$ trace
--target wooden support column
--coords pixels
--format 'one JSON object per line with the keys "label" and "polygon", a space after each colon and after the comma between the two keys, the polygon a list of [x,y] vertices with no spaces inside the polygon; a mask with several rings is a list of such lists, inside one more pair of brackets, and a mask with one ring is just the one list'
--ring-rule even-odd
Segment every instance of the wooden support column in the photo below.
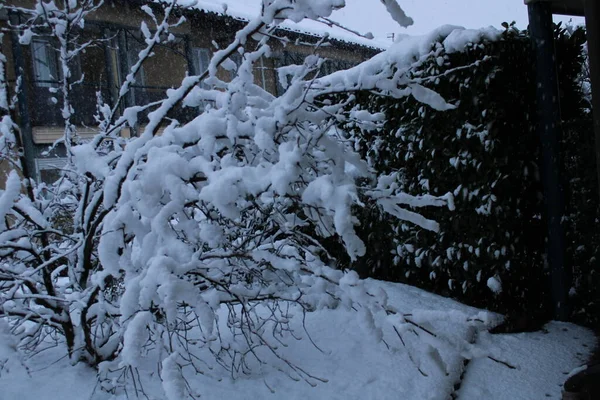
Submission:
{"label": "wooden support column", "polygon": [[547,257],[551,272],[551,288],[554,307],[554,318],[563,321],[567,320],[569,316],[568,302],[568,292],[570,284],[570,277],[565,264],[565,240],[562,220],[564,213],[564,195],[561,180],[561,162],[559,153],[561,133],[559,96],[551,5],[546,2],[535,2],[528,4],[531,40],[536,60],[536,75],[538,131],[542,146],[542,160],[541,164],[548,229]]}
{"label": "wooden support column", "polygon": [[118,71],[118,66],[115,59],[116,51],[111,48],[114,44],[110,30],[106,27],[101,27],[101,34],[104,41],[104,56],[105,60],[106,82],[110,99],[105,99],[112,107],[118,99],[120,86],[117,81]]}
{"label": "wooden support column", "polygon": [[600,195],[600,23],[600,5],[597,0],[585,0],[585,11],[588,53],[589,59],[588,58],[592,88],[592,104],[595,146],[597,177],[599,186],[599,197]]}
{"label": "wooden support column", "polygon": [[[38,179],[35,163],[35,149],[34,145],[31,118],[29,110],[29,80],[26,72],[23,48],[30,48],[21,45],[19,42],[19,34],[16,29],[11,29],[11,41],[15,72],[15,77],[21,77],[20,87],[17,95],[18,101],[19,121],[18,121],[21,131],[21,138],[24,156],[27,165],[25,167],[29,174],[28,178],[35,180]],[[20,18],[18,14],[10,13],[9,18],[11,25],[16,26],[20,24]]]}
{"label": "wooden support column", "polygon": [[194,55],[190,37],[189,35],[185,35],[184,38],[184,47],[186,60],[187,64],[188,74],[189,76],[193,76],[198,75],[199,71],[196,71],[195,65],[194,62]]}

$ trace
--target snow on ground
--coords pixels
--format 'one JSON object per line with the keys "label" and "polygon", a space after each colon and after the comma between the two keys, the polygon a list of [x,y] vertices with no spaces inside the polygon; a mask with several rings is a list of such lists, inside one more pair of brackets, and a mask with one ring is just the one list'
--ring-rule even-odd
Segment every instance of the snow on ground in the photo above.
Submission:
{"label": "snow on ground", "polygon": [[[498,316],[404,285],[369,280],[368,285],[384,288],[388,293],[390,305],[405,313],[413,313],[412,318],[438,334],[439,338],[433,341],[424,334],[417,338],[413,333],[403,332],[403,337],[411,352],[392,340],[393,336],[385,335],[391,349],[376,341],[364,328],[354,312],[340,310],[325,310],[307,314],[306,323],[307,331],[318,348],[308,340],[287,339],[283,354],[317,378],[310,380],[314,387],[302,380],[296,381],[276,370],[264,368],[246,378],[234,380],[225,378],[218,381],[206,376],[198,376],[190,383],[203,400],[230,399],[237,400],[278,399],[367,399],[446,400],[462,371],[463,361],[460,349],[444,346],[443,342],[472,336],[475,329],[484,329],[465,321],[465,315],[488,321],[488,326],[498,321]],[[515,371],[485,358],[472,360],[459,395],[459,400],[488,399],[545,399],[547,394],[557,399],[566,374],[583,363],[594,343],[594,336],[587,330],[573,325],[553,322],[547,326],[547,333],[539,332],[509,335],[491,335],[484,331],[479,332],[479,343],[495,357],[519,367]],[[95,371],[82,365],[72,367],[59,348],[52,348],[25,362],[29,371],[13,355],[13,346],[3,327],[0,331],[0,400],[41,400],[45,399],[78,400],[86,399],[103,400],[126,399],[124,395],[112,397],[95,389]],[[149,399],[164,399],[159,379],[155,377],[146,381],[144,389]],[[308,338],[301,326],[302,322],[299,313],[294,324],[300,337]]]}
{"label": "snow on ground", "polygon": [[502,354],[502,359],[517,367],[514,371],[488,359],[473,360],[469,365],[458,400],[502,400],[507,399],[516,400],[561,399],[562,386],[568,375],[574,368],[585,364],[595,344],[595,339],[589,330],[572,324],[557,322],[549,322],[542,331],[528,333],[493,335],[481,332],[478,343],[491,350],[493,354]]}

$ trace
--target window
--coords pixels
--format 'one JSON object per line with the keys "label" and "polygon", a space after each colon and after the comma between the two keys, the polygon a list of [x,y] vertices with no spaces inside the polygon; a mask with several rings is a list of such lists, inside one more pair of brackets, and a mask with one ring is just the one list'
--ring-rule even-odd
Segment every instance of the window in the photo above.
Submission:
{"label": "window", "polygon": [[291,82],[292,76],[285,74],[285,79],[282,83],[281,77],[282,78],[279,74],[279,68],[294,65],[303,65],[305,60],[305,56],[299,53],[294,52],[284,51],[282,54],[275,58],[276,84],[276,91],[278,95],[285,93],[284,82],[287,88]]}
{"label": "window", "polygon": [[[147,46],[139,40],[139,39],[129,32],[127,32],[126,41],[125,58],[127,70],[118,82],[123,82],[126,76],[131,73],[131,68],[138,63],[140,52]],[[135,83],[132,85],[128,95],[129,97],[129,105],[143,105],[149,103],[148,95],[146,85],[146,78],[143,63],[135,77]]]}
{"label": "window", "polygon": [[37,173],[38,181],[48,184],[51,184],[55,182],[60,178],[62,173],[62,169],[66,164],[67,160],[64,158],[39,158],[35,160]]}
{"label": "window", "polygon": [[[128,69],[127,74],[131,73],[131,68],[138,63],[139,59],[140,52],[147,46],[134,38],[128,38],[126,56]],[[135,85],[140,86],[145,86],[145,76],[143,63],[141,67],[135,78],[136,80]]]}
{"label": "window", "polygon": [[57,86],[57,82],[62,78],[61,70],[59,67],[56,51],[51,44],[49,40],[38,39],[34,39],[31,46],[32,52],[34,76],[34,80],[37,87],[53,87]]}
{"label": "window", "polygon": [[235,77],[243,61],[243,58],[241,54],[237,52],[234,52],[229,58],[234,62],[235,66],[235,70],[230,71],[230,78],[232,81]]}
{"label": "window", "polygon": [[266,77],[265,73],[268,69],[265,65],[264,61],[264,57],[261,57],[260,60],[260,66],[259,68],[260,72],[260,76],[261,86],[264,90],[268,90],[267,87]]}
{"label": "window", "polygon": [[194,74],[200,75],[208,70],[211,57],[209,49],[205,48],[193,48],[193,56]]}
{"label": "window", "polygon": [[348,61],[341,60],[327,59],[323,64],[321,70],[321,74],[327,75],[341,70],[345,70],[353,67],[357,64],[352,63]]}
{"label": "window", "polygon": [[[34,80],[36,86],[49,88],[58,86],[63,77],[62,69],[56,49],[48,38],[37,38],[32,41],[31,47],[33,64]],[[71,60],[69,65],[71,74],[72,81],[77,80],[81,78],[81,67],[78,57]]]}
{"label": "window", "polygon": [[[200,75],[208,70],[211,57],[209,49],[205,48],[193,48],[193,58],[194,74]],[[199,107],[200,111],[204,110],[209,102],[204,100]],[[206,83],[202,82],[199,87],[206,89],[211,88]]]}

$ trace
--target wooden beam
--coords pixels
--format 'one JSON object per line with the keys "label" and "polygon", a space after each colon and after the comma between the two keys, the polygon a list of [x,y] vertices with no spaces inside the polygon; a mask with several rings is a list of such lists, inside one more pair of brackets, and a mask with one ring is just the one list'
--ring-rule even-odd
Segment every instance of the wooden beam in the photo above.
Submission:
{"label": "wooden beam", "polygon": [[536,3],[548,3],[553,14],[569,15],[574,16],[585,16],[584,8],[584,4],[585,0],[525,0],[525,4],[528,5]]}
{"label": "wooden beam", "polygon": [[600,18],[600,5],[597,0],[585,0],[586,22],[586,31],[588,43],[588,59],[590,70],[590,75],[592,86],[592,103],[593,119],[595,139],[595,149],[598,181],[600,186],[600,26],[599,22]]}
{"label": "wooden beam", "polygon": [[564,213],[564,195],[561,177],[561,162],[560,153],[561,125],[557,68],[556,63],[551,6],[546,2],[536,2],[528,4],[529,18],[529,29],[536,61],[537,129],[542,147],[541,171],[548,228],[547,259],[550,267],[552,300],[554,304],[554,319],[565,321],[569,319],[568,297],[568,290],[570,286],[570,273],[566,266],[565,249],[565,235],[562,220]]}
{"label": "wooden beam", "polygon": [[[26,177],[34,180],[38,179],[35,164],[35,148],[33,140],[31,121],[29,110],[29,87],[28,76],[25,66],[25,59],[23,51],[24,46],[20,45],[19,40],[19,32],[15,29],[11,29],[11,41],[13,58],[15,71],[14,72],[16,77],[20,77],[22,80],[20,89],[17,94],[18,100],[18,108],[20,117],[18,122],[21,129],[21,138],[26,166],[27,170],[30,176]],[[10,12],[9,17],[11,24],[16,26],[21,24],[21,16]]]}

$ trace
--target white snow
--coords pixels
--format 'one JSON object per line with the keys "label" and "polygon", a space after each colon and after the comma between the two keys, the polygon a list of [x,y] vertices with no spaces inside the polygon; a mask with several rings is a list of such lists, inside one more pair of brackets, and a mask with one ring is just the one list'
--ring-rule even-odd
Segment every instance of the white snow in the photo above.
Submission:
{"label": "white snow", "polygon": [[412,18],[406,15],[404,11],[397,2],[396,0],[380,0],[385,6],[388,12],[397,23],[401,26],[405,28],[411,26],[414,22]]}
{"label": "white snow", "polygon": [[[302,228],[310,228],[323,238],[338,233],[350,257],[362,255],[366,248],[353,229],[359,220],[351,212],[365,194],[394,216],[436,231],[438,224],[402,207],[447,206],[453,210],[452,195],[416,196],[400,193],[396,175],[373,177],[368,165],[332,126],[346,119],[343,103],[315,107],[315,97],[338,91],[371,90],[393,97],[412,96],[438,110],[453,108],[440,97],[411,78],[408,70],[425,57],[441,57],[443,49],[456,52],[472,41],[494,40],[496,30],[467,31],[448,25],[420,38],[403,38],[388,51],[348,71],[313,80],[323,61],[316,56],[307,57],[303,64],[282,71],[290,81],[285,93],[275,98],[253,83],[253,65],[272,51],[266,44],[247,54],[230,84],[217,79],[217,67],[266,26],[281,23],[280,17],[299,22],[305,18],[327,20],[332,11],[343,6],[344,0],[264,0],[264,14],[250,21],[227,48],[215,52],[207,73],[186,77],[148,116],[149,121],[141,135],[104,155],[97,151],[102,135],[89,144],[71,145],[73,104],[63,101],[69,171],[93,175],[95,179],[65,179],[65,205],[78,198],[72,232],[61,231],[41,253],[43,262],[28,254],[27,234],[51,227],[47,219],[64,199],[57,195],[55,203],[23,196],[18,175],[12,173],[5,191],[0,193],[0,216],[7,215],[0,237],[17,250],[2,266],[0,304],[13,325],[10,335],[4,323],[1,337],[0,396],[27,399],[54,397],[64,399],[119,399],[135,397],[172,400],[191,395],[205,399],[318,398],[370,398],[447,399],[461,375],[465,359],[506,358],[496,347],[476,344],[478,333],[496,324],[500,317],[404,286],[358,279],[358,274],[334,269],[323,259],[315,239]],[[215,104],[185,125],[166,117],[204,79],[214,86]],[[118,93],[126,95],[142,62],[171,29],[168,7],[162,24],[157,21],[154,33],[142,25],[147,43]],[[73,361],[88,355],[99,363],[97,372],[70,366],[61,339],[44,331],[57,328],[73,333]],[[112,131],[136,118],[127,110],[114,122],[116,106],[102,105],[102,125]],[[352,115],[367,119],[365,127],[376,127],[381,117],[356,109]],[[25,361],[12,351],[17,343],[29,346],[34,355]],[[67,24],[59,17],[51,30],[63,39]],[[69,76],[65,46],[61,47],[64,77]],[[48,281],[44,267],[61,262]],[[399,7],[393,8],[396,18],[405,22]],[[62,269],[70,276],[55,280]],[[112,397],[101,388],[117,391]],[[231,8],[220,5],[223,14]]]}
{"label": "white snow", "polygon": [[185,382],[179,372],[179,367],[176,361],[178,354],[174,353],[162,361],[162,371],[161,376],[163,389],[164,389],[167,400],[179,400],[185,398]]}
{"label": "white snow", "polygon": [[494,293],[498,294],[502,292],[502,285],[500,280],[496,277],[489,277],[487,281],[487,285],[489,289],[493,291]]}
{"label": "white snow", "polygon": [[72,147],[73,161],[77,166],[80,173],[90,173],[96,177],[104,178],[110,171],[105,158],[97,156],[97,152],[93,145],[89,143],[84,144]]}
{"label": "white snow", "polygon": [[407,72],[415,65],[432,56],[439,56],[444,49],[448,53],[461,52],[471,43],[479,43],[483,41],[494,41],[500,37],[500,31],[492,27],[477,29],[466,29],[458,26],[444,25],[425,35],[411,37],[406,35],[398,39],[389,49],[354,67],[344,71],[339,71],[317,80],[316,86],[325,92],[336,92],[352,90],[375,90],[389,96],[401,98],[409,95],[437,110],[447,110],[455,107],[451,104],[446,103],[440,95],[407,78]]}
{"label": "white snow", "polygon": [[28,30],[24,30],[22,34],[19,37],[19,44],[23,45],[25,46],[30,44],[33,37],[33,31],[30,29],[26,29]]}
{"label": "white snow", "polygon": [[488,359],[476,359],[471,362],[462,385],[458,399],[463,400],[504,400],[561,399],[562,385],[574,368],[585,364],[596,340],[589,330],[572,324],[557,322],[549,322],[542,331],[526,333],[494,335],[483,333],[479,335],[479,342],[482,346],[492,349],[492,353],[501,356],[502,360],[514,365],[518,369],[509,369]]}
{"label": "white snow", "polygon": [[[360,36],[334,25],[330,25],[312,20],[304,20],[296,23],[292,19],[281,22],[280,27],[284,30],[321,37],[327,36],[333,39],[345,42],[358,44],[374,48],[383,49],[389,47],[390,43],[371,39],[369,33],[365,32]],[[180,5],[185,6],[190,6],[197,9],[220,15],[226,15],[242,21],[248,21],[257,17],[260,13],[262,1],[258,0],[178,0]],[[343,5],[343,0],[317,0],[313,1],[303,0],[311,7],[317,7],[317,11],[328,9],[331,4]],[[154,1],[166,2],[166,0],[156,0]],[[351,30],[353,27],[346,27]]]}
{"label": "white snow", "polygon": [[417,84],[411,84],[410,87],[412,96],[418,101],[428,105],[434,109],[439,111],[443,111],[456,108],[455,106],[447,103],[445,101],[438,93],[421,85]]}
{"label": "white snow", "polygon": [[20,193],[21,187],[21,182],[19,176],[15,170],[11,170],[6,181],[4,190],[0,190],[0,229],[6,229],[6,225],[5,218],[9,211],[13,206],[15,202],[18,198]]}
{"label": "white snow", "polygon": [[[500,316],[469,307],[406,285],[368,280],[367,285],[373,294],[383,289],[387,292],[389,305],[411,315],[412,320],[446,338],[439,341],[421,332],[421,340],[411,333],[400,331],[410,350],[389,342],[391,349],[370,333],[371,314],[365,311],[358,314],[344,309],[323,310],[306,314],[307,333],[302,331],[302,314],[298,311],[292,319],[292,325],[304,340],[297,341],[288,336],[282,339],[284,356],[295,362],[313,376],[307,382],[294,380],[273,368],[255,365],[255,369],[247,376],[234,380],[225,376],[218,380],[211,377],[219,367],[213,364],[211,373],[188,380],[195,393],[205,400],[231,399],[236,400],[277,399],[293,400],[308,399],[371,399],[442,400],[447,398],[462,371],[463,359],[461,351],[439,345],[441,341],[472,337],[477,330],[497,324]],[[571,324],[552,322],[546,326],[547,332],[495,335],[480,330],[475,348],[463,348],[462,354],[476,358],[470,362],[458,396],[460,400],[533,399],[560,398],[561,386],[569,372],[583,363],[595,343],[594,335],[588,330]],[[22,363],[14,358],[10,339],[5,330],[0,337],[0,398],[26,400],[54,399],[69,400],[124,400],[125,394],[113,396],[103,392],[96,385],[95,372],[81,364],[73,366],[63,356],[64,348],[51,348]],[[161,376],[142,380],[145,393],[153,400],[174,399],[181,395],[182,382],[177,371],[179,367],[176,353],[163,361]],[[517,367],[512,369],[486,358],[486,354]],[[133,319],[143,333],[144,315]],[[351,275],[343,280],[349,285],[356,284]],[[132,354],[131,359],[140,364],[144,359]],[[484,321],[474,323],[466,319]]]}

